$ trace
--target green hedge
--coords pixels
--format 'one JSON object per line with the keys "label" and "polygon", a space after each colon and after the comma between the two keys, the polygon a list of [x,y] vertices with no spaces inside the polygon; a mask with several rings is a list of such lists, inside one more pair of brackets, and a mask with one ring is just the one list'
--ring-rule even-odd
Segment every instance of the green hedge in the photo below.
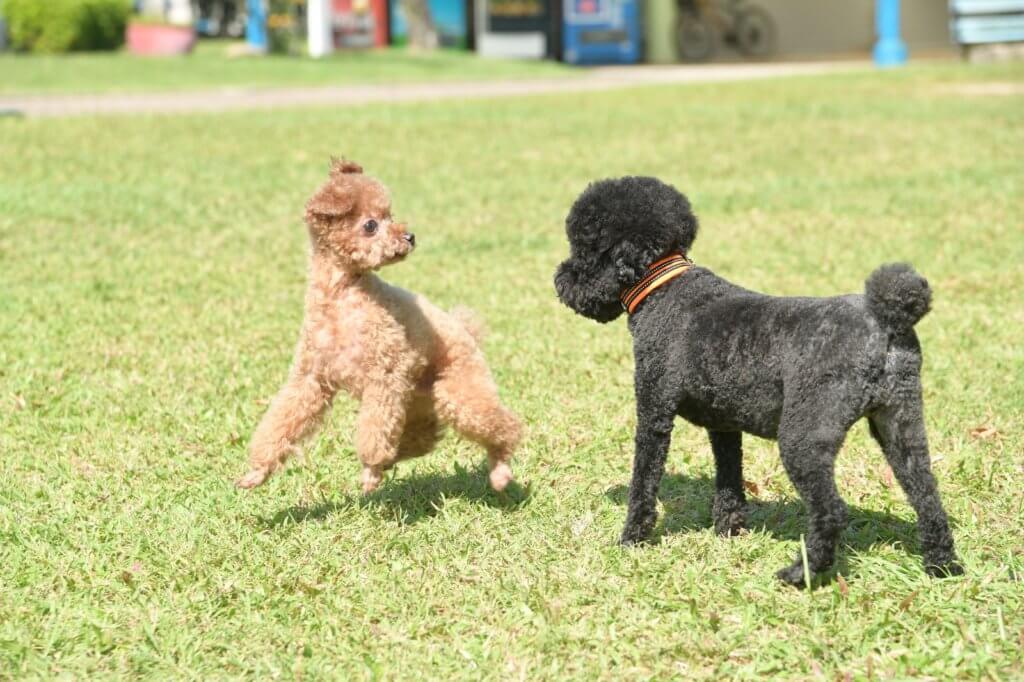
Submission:
{"label": "green hedge", "polygon": [[50,53],[77,50],[110,50],[118,48],[124,41],[125,27],[131,11],[131,0],[0,0],[0,10],[7,24],[11,44],[15,49]]}

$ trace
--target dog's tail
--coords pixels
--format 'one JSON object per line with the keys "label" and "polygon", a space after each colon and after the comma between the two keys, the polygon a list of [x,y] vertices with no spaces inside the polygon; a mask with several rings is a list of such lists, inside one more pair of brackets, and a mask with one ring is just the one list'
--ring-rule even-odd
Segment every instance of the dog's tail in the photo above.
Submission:
{"label": "dog's tail", "polygon": [[881,266],[869,276],[865,284],[865,292],[868,309],[881,324],[892,333],[899,334],[907,333],[930,309],[932,293],[927,280],[916,272],[908,263],[894,263]]}
{"label": "dog's tail", "polygon": [[450,312],[451,316],[465,328],[477,343],[482,343],[486,335],[486,328],[484,323],[476,313],[468,307],[460,306],[455,306]]}

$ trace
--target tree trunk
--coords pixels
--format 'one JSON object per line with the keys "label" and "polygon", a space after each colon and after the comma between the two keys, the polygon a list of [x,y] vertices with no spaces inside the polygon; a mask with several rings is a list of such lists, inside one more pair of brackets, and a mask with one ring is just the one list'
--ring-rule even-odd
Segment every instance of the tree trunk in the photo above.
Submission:
{"label": "tree trunk", "polygon": [[427,0],[400,0],[401,7],[406,19],[409,45],[414,48],[430,50],[438,48],[439,38],[431,17]]}

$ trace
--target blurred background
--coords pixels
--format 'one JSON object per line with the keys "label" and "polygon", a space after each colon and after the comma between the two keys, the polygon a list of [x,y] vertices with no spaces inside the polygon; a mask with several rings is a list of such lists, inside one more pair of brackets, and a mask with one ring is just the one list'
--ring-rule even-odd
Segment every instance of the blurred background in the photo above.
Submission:
{"label": "blurred background", "polygon": [[902,61],[907,51],[919,57],[1001,58],[1020,54],[1017,48],[1024,37],[1024,2],[1015,0],[580,0],[54,0],[1,0],[0,5],[0,50],[49,53],[125,49],[136,54],[186,54],[194,49],[197,41],[219,41],[229,55],[264,54],[323,56],[334,51],[408,47],[418,50],[452,50],[478,53],[482,56],[557,60],[577,64],[617,64],[864,57],[888,37],[900,41],[890,60]]}

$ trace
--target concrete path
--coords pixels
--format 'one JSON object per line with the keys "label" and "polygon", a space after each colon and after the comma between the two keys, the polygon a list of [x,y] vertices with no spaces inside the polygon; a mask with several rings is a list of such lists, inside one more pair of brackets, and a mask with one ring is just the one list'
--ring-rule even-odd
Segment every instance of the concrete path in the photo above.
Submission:
{"label": "concrete path", "polygon": [[97,114],[170,113],[207,112],[317,106],[341,106],[380,102],[399,102],[524,96],[538,94],[600,91],[656,84],[677,84],[734,81],[841,72],[871,68],[868,62],[818,62],[658,66],[600,67],[586,70],[578,77],[520,80],[355,85],[295,88],[239,88],[121,94],[0,96],[0,111],[8,110],[32,117],[55,117]]}

